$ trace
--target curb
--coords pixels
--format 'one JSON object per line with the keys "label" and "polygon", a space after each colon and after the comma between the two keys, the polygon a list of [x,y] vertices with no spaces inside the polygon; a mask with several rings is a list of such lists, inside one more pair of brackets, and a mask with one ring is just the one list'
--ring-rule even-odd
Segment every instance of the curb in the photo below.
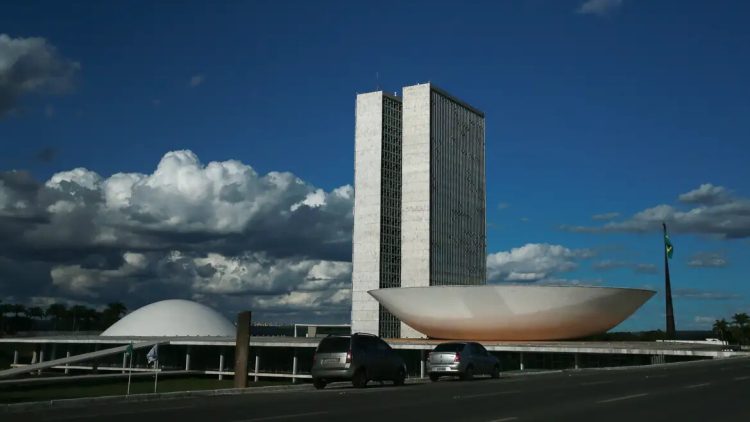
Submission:
{"label": "curb", "polygon": [[259,393],[271,393],[281,391],[291,391],[312,389],[312,384],[302,384],[297,386],[273,386],[208,390],[179,391],[173,392],[136,394],[128,396],[110,396],[58,399],[22,403],[0,404],[0,413],[12,413],[39,410],[45,410],[63,408],[72,408],[100,404],[134,403],[195,397],[226,396]]}

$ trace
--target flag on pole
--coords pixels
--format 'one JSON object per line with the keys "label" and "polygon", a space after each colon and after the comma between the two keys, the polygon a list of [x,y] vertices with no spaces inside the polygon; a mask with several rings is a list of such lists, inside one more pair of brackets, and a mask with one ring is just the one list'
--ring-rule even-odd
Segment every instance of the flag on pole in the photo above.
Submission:
{"label": "flag on pole", "polygon": [[151,348],[147,355],[147,360],[148,364],[150,364],[158,360],[158,343]]}
{"label": "flag on pole", "polygon": [[664,241],[666,254],[669,259],[672,259],[673,253],[673,246],[668,235],[665,233],[664,237]]}

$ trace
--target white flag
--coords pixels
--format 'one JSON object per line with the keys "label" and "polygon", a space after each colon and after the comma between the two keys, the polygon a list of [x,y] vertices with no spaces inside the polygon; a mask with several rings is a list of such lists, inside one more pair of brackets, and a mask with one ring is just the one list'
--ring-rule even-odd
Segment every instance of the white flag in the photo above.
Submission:
{"label": "white flag", "polygon": [[148,364],[150,364],[158,360],[158,344],[153,346],[149,352],[148,351],[147,358]]}

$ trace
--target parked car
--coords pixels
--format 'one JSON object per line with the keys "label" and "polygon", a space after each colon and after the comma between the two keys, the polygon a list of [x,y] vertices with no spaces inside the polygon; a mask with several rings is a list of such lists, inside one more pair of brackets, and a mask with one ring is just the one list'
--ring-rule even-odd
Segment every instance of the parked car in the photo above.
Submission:
{"label": "parked car", "polygon": [[428,356],[427,362],[430,381],[436,382],[442,376],[458,376],[463,380],[469,380],[478,374],[484,374],[489,375],[493,378],[499,378],[500,374],[500,364],[499,359],[488,352],[481,344],[473,342],[452,342],[439,344]]}
{"label": "parked car", "polygon": [[315,388],[322,389],[329,383],[335,381],[350,380],[355,388],[364,388],[369,380],[382,381],[386,380],[393,381],[394,385],[403,385],[406,377],[406,367],[402,358],[384,341],[378,337],[370,334],[355,333],[347,336],[331,335],[321,340],[315,352],[311,371]]}

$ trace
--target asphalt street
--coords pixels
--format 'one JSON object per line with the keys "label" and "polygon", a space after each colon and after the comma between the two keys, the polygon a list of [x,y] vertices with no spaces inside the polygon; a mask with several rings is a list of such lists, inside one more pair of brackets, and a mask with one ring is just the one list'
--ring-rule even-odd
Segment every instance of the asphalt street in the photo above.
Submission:
{"label": "asphalt street", "polygon": [[83,408],[47,410],[0,415],[3,421],[19,420],[60,421],[198,421],[258,422],[265,421],[401,421],[638,421],[750,421],[750,358],[733,358],[727,359],[624,369],[567,371],[559,373],[505,377],[498,380],[478,379],[472,381],[442,380],[436,383],[411,384],[401,387],[371,383],[364,389],[352,389],[349,384],[334,384],[319,392],[311,388],[294,391],[259,392],[242,395],[165,400],[141,403],[99,404]]}

